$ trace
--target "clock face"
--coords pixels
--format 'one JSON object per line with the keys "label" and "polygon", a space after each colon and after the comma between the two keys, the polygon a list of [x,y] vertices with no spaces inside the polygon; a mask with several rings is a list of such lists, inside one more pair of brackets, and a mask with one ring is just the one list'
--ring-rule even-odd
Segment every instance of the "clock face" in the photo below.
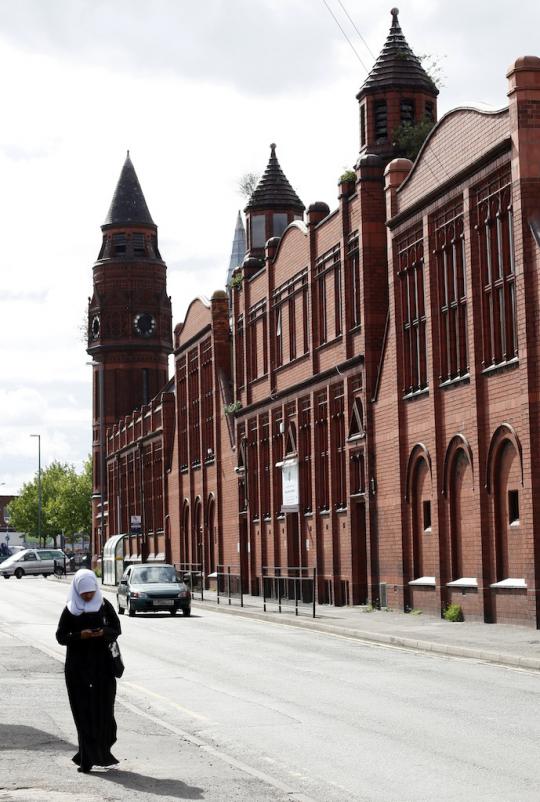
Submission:
{"label": "clock face", "polygon": [[91,335],[92,339],[98,339],[100,332],[100,320],[99,315],[95,315],[92,319],[91,324]]}
{"label": "clock face", "polygon": [[150,337],[154,332],[156,328],[156,320],[150,313],[144,312],[143,313],[137,314],[134,319],[134,326],[136,334],[145,337]]}

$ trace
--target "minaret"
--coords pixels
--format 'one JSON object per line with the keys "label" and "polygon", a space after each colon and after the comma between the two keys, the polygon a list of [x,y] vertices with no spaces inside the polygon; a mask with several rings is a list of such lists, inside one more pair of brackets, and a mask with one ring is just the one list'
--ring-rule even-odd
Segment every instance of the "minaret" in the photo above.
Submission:
{"label": "minaret", "polygon": [[419,59],[410,48],[404,36],[398,20],[399,9],[392,8],[392,24],[385,44],[373,67],[357,95],[360,105],[360,156],[366,153],[377,154],[387,161],[394,157],[392,138],[393,132],[403,123],[416,124],[426,117],[434,122],[437,118],[437,100],[438,90],[424,69]]}
{"label": "minaret", "polygon": [[264,249],[266,241],[273,237],[281,237],[287,225],[295,219],[302,219],[305,207],[287,179],[280,166],[276,156],[276,144],[271,144],[271,155],[265,171],[263,175],[245,207],[248,248],[248,256],[260,258],[264,256]]}
{"label": "minaret", "polygon": [[157,227],[152,219],[128,151],[105,222],[102,226],[103,238],[98,258],[93,268],[93,295],[89,302],[88,317],[88,353],[92,358],[94,367],[93,384],[93,467],[94,511],[94,550],[98,550],[106,538],[106,520],[101,538],[95,534],[99,516],[99,505],[106,501],[106,482],[101,480],[105,465],[105,436],[106,428],[149,401],[168,381],[168,356],[172,351],[172,328],[171,305],[166,286],[166,268],[158,249]]}

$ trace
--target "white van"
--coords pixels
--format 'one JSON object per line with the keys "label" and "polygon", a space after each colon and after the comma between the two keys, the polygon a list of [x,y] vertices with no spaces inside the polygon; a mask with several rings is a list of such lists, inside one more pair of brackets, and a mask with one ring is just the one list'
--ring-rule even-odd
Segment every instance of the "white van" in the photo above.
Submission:
{"label": "white van", "polygon": [[56,572],[64,573],[65,557],[63,551],[56,549],[24,549],[8,557],[4,562],[0,563],[0,573],[6,580],[13,576],[19,579],[26,575],[39,575],[48,576]]}

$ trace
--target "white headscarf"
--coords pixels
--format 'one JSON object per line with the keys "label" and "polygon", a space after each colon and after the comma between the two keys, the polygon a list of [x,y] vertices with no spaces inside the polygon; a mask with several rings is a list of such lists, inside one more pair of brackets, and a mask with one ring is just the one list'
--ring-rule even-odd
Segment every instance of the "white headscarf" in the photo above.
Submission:
{"label": "white headscarf", "polygon": [[[94,572],[87,569],[80,569],[75,574],[69,592],[67,602],[67,608],[71,614],[78,616],[85,612],[97,612],[101,607],[103,603],[103,596]],[[91,601],[87,602],[79,594],[94,591],[95,593]]]}

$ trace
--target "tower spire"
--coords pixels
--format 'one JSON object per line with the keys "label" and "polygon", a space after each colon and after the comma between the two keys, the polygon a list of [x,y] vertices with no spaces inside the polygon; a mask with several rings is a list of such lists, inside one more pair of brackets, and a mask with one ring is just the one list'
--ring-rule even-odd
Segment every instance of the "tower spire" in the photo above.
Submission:
{"label": "tower spire", "polygon": [[229,286],[233,272],[238,266],[242,264],[247,249],[246,244],[246,234],[240,210],[238,212],[234,236],[227,275],[226,285]]}
{"label": "tower spire", "polygon": [[129,149],[127,153],[107,216],[102,227],[122,225],[147,225],[155,227],[131,159]]}
{"label": "tower spire", "polygon": [[281,168],[276,155],[276,144],[272,142],[270,146],[271,152],[270,157],[264,173],[251,196],[244,211],[267,210],[279,208],[287,208],[301,215],[306,208],[294,190]]}
{"label": "tower spire", "polygon": [[368,91],[375,91],[386,88],[401,88],[422,90],[438,96],[438,91],[433,81],[425,71],[420,60],[413,52],[406,40],[399,22],[399,9],[395,7],[391,9],[392,21],[388,36],[383,48],[360,90],[358,98]]}

